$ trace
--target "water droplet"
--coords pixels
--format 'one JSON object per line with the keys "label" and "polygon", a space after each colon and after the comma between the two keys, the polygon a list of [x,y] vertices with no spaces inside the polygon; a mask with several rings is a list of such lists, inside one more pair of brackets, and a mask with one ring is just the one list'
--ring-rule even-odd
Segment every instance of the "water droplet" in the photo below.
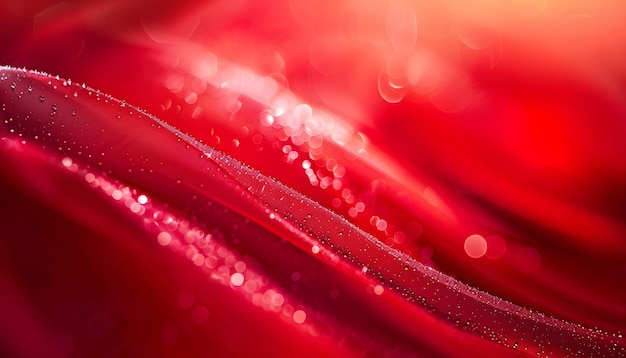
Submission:
{"label": "water droplet", "polygon": [[45,96],[43,95],[40,96],[40,101],[43,103],[45,100]]}
{"label": "water droplet", "polygon": [[32,86],[29,86],[28,88],[28,92],[31,93],[32,93],[33,89]]}

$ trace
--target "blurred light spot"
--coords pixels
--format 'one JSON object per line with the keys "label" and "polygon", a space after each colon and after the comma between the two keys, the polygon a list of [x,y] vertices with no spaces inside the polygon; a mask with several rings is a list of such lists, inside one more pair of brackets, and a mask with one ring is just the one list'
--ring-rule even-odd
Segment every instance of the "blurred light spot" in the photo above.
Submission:
{"label": "blurred light spot", "polygon": [[294,312],[294,310],[293,306],[289,304],[285,304],[283,307],[282,312],[285,316],[292,316]]}
{"label": "blurred light spot", "polygon": [[237,272],[233,274],[230,279],[232,285],[237,287],[241,286],[244,282],[244,277],[242,273],[238,272]]}
{"label": "blurred light spot", "polygon": [[275,306],[278,307],[282,307],[285,301],[284,296],[279,293],[275,293],[272,297],[271,299],[271,303]]}
{"label": "blurred light spot", "polygon": [[260,145],[263,141],[263,136],[260,134],[257,133],[252,136],[252,142],[257,145]]}
{"label": "blurred light spot", "polygon": [[305,104],[299,104],[293,109],[292,114],[292,118],[289,125],[293,128],[297,128],[311,119],[313,115],[312,109],[309,105]]}
{"label": "blurred light spot", "polygon": [[69,167],[73,164],[73,160],[72,159],[68,157],[64,157],[62,160],[62,165],[65,167]]}
{"label": "blurred light spot", "polygon": [[241,261],[239,261],[235,263],[234,267],[237,272],[244,272],[246,270],[246,266],[245,262]]}
{"label": "blurred light spot", "polygon": [[192,90],[198,94],[201,94],[205,92],[208,86],[207,81],[196,78],[192,81],[191,86]]}
{"label": "blurred light spot", "polygon": [[474,100],[475,92],[470,83],[470,80],[464,76],[458,75],[440,83],[437,89],[429,94],[429,98],[432,104],[440,110],[446,113],[457,113],[467,108]]}
{"label": "blurred light spot", "polygon": [[178,93],[183,89],[184,85],[184,79],[182,75],[175,73],[169,73],[165,78],[163,82],[163,83],[167,89],[168,88],[172,93]]}
{"label": "blurred light spot", "polygon": [[418,94],[425,94],[430,93],[436,89],[440,81],[441,65],[434,55],[424,51],[420,51],[411,56],[407,62],[406,69],[406,77],[414,92]]}
{"label": "blurred light spot", "polygon": [[226,102],[226,109],[229,113],[233,114],[238,112],[241,110],[242,106],[242,102],[235,98],[231,99]]}
{"label": "blurred light spot", "polygon": [[362,202],[358,202],[355,204],[355,208],[357,212],[363,212],[365,209],[365,204]]}
{"label": "blurred light spot", "polygon": [[140,203],[136,202],[132,202],[129,208],[132,213],[137,214],[141,212],[143,208]]}
{"label": "blurred light spot", "polygon": [[158,243],[163,246],[166,246],[170,244],[172,239],[170,234],[167,232],[162,232],[158,234],[157,239]]}
{"label": "blurred light spot", "polygon": [[295,323],[300,324],[304,323],[306,319],[306,313],[302,310],[297,310],[293,313],[292,317]]}
{"label": "blurred light spot", "polygon": [[202,78],[208,77],[214,75],[217,69],[218,61],[217,57],[211,52],[208,52],[203,55],[199,57],[196,61],[191,67],[191,72],[195,77]]}
{"label": "blurred light spot", "polygon": [[142,205],[147,203],[148,202],[148,198],[147,196],[142,194],[143,195],[139,195],[137,200],[139,204],[143,204]]}
{"label": "blurred light spot", "polygon": [[373,292],[377,295],[383,295],[381,294],[385,291],[384,290],[383,286],[379,285],[376,285],[373,290]]}
{"label": "blurred light spot", "polygon": [[96,178],[94,174],[90,173],[88,173],[85,175],[85,179],[89,184],[90,182],[90,184],[94,182]]}
{"label": "blurred light spot", "polygon": [[467,255],[473,258],[479,258],[486,254],[487,248],[487,243],[485,239],[479,235],[475,234],[470,236],[465,240],[464,247],[465,251]]}
{"label": "blurred light spot", "polygon": [[217,259],[214,255],[209,255],[209,256],[205,258],[205,263],[204,263],[206,267],[212,269],[216,267],[217,265],[218,260]]}
{"label": "blurred light spot", "polygon": [[394,88],[391,84],[390,80],[387,74],[382,70],[381,70],[378,77],[378,91],[380,95],[386,102],[394,104],[395,103],[399,103],[404,97],[407,91],[403,88]]}
{"label": "blurred light spot", "polygon": [[319,246],[315,245],[314,245],[311,250],[314,254],[318,254],[320,251],[320,250]]}
{"label": "blurred light spot", "polygon": [[202,114],[203,114],[203,110],[202,108],[198,106],[199,107],[195,107],[191,115],[191,116],[193,119],[197,119],[201,118]]}
{"label": "blurred light spot", "polygon": [[195,104],[197,101],[198,97],[196,92],[190,92],[188,93],[187,93],[184,99],[184,101],[188,104]]}
{"label": "blurred light spot", "polygon": [[114,200],[121,200],[123,196],[123,195],[122,191],[118,190],[114,190],[111,195]]}
{"label": "blurred light spot", "polygon": [[260,118],[261,124],[261,126],[266,127],[271,127],[274,122],[274,117],[268,110],[261,112]]}
{"label": "blurred light spot", "polygon": [[397,231],[393,236],[395,243],[400,244],[404,243],[406,239],[406,235],[401,231]]}

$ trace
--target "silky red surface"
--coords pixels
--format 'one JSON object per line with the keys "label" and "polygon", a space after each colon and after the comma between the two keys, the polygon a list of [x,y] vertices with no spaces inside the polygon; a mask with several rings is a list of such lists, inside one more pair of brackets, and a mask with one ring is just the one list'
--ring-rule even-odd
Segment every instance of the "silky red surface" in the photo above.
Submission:
{"label": "silky red surface", "polygon": [[[626,209],[625,119],[624,12],[619,2],[534,5],[482,2],[470,7],[454,1],[437,5],[415,2],[322,3],[308,8],[297,2],[184,2],[156,7],[147,2],[3,3],[0,43],[2,64],[41,70],[91,86],[137,106],[311,198],[415,259],[494,295],[566,321],[617,333],[625,329]],[[1,349],[11,355],[30,357],[56,351],[59,356],[111,355],[134,356],[269,355],[396,355],[455,356],[464,351],[474,355],[517,353],[468,334],[442,318],[406,304],[399,296],[375,302],[361,281],[305,254],[292,245],[284,254],[279,245],[230,247],[260,262],[271,282],[296,297],[288,275],[304,259],[303,270],[324,272],[318,282],[325,290],[336,284],[351,301],[332,302],[313,285],[302,289],[309,298],[296,299],[320,314],[335,318],[339,333],[315,335],[277,314],[259,309],[237,291],[211,281],[188,261],[159,246],[136,218],[57,164],[68,153],[19,142],[3,128],[2,166],[2,302]],[[316,171],[331,172],[329,158],[346,167],[342,183],[366,209],[354,216],[342,191],[311,185],[300,164],[316,147],[281,139],[280,127],[269,133],[258,122],[263,105],[242,94],[242,108],[231,115],[226,98],[198,91],[203,115],[194,119],[192,104],[163,84],[172,73],[184,77],[189,90],[194,61],[209,51],[222,63],[237,64],[261,76],[270,75],[312,109],[331,113],[350,129],[348,144],[325,140],[319,159],[309,159]],[[209,322],[198,326],[175,302],[181,291],[190,291],[209,313]],[[404,37],[396,38],[393,26],[407,20],[406,13],[415,15],[417,45],[405,50]],[[149,193],[191,220],[183,192]],[[487,256],[474,259],[464,251],[465,238],[478,233],[487,239]],[[411,62],[426,63],[426,81],[411,85]],[[496,234],[506,244],[502,257],[490,258],[489,238]],[[247,232],[251,239],[261,234],[278,241],[270,221]],[[198,219],[223,229],[246,216]],[[140,189],[156,185],[138,177],[117,175],[122,182]],[[227,207],[240,205],[214,191],[210,200]],[[380,87],[381,73],[401,88],[393,91]],[[261,144],[240,131],[245,125],[248,131],[264,135]],[[300,153],[295,163],[290,163],[284,145]],[[20,108],[22,115],[39,105],[36,99]],[[390,229],[377,230],[375,218],[384,219]],[[120,160],[110,165],[119,170],[129,164]],[[394,243],[396,231],[409,239]],[[141,138],[143,133],[127,132],[128,137]],[[396,94],[402,98],[399,103],[388,103]],[[157,150],[158,140],[145,142]],[[289,257],[282,265],[272,261]]]}

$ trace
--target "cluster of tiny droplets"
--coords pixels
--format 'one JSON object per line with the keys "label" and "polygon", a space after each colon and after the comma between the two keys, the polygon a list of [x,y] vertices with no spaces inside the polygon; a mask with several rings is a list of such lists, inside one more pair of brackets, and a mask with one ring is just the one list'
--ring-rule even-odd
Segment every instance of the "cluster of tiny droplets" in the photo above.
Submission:
{"label": "cluster of tiny droplets", "polygon": [[[63,157],[61,164],[68,170],[83,176],[85,181],[93,188],[101,190],[114,201],[117,202],[142,220],[146,231],[152,233],[157,243],[185,257],[204,272],[212,280],[236,290],[255,305],[265,310],[281,314],[288,319],[299,325],[307,322],[306,308],[294,302],[280,292],[279,288],[273,286],[266,277],[255,270],[252,263],[247,263],[239,257],[237,253],[224,244],[224,235],[217,227],[210,230],[203,230],[193,225],[189,221],[170,212],[160,204],[156,203],[145,194],[140,194],[134,189],[121,185],[95,173],[81,169],[68,157]],[[187,301],[184,297],[180,297],[180,301]]]}
{"label": "cluster of tiny droplets", "polygon": [[[301,168],[309,184],[324,191],[333,191],[333,197],[326,205],[351,218],[368,221],[377,237],[390,246],[404,249],[417,255],[425,263],[433,265],[431,258],[433,251],[429,246],[417,247],[416,242],[423,230],[422,224],[416,221],[394,225],[384,212],[389,208],[367,203],[376,188],[357,188],[351,182],[356,178],[348,178],[346,166],[342,165],[342,159],[333,158],[344,156],[338,152],[329,153],[329,148],[341,148],[340,153],[348,153],[351,158],[368,155],[365,135],[355,130],[329,113],[315,109],[300,100],[289,91],[279,86],[271,75],[261,76],[247,69],[227,63],[221,63],[215,55],[206,51],[189,65],[177,67],[164,77],[163,85],[174,95],[160,106],[165,116],[172,117],[181,115],[191,119],[200,119],[208,113],[207,106],[216,105],[209,101],[219,97],[219,103],[232,119],[242,109],[244,101],[251,100],[260,104],[257,123],[242,125],[231,140],[228,133],[219,133],[215,128],[211,129],[209,137],[204,139],[204,143],[225,150],[238,146],[246,138],[258,146],[268,142],[276,144],[273,148],[283,155],[284,162]],[[228,109],[231,102],[240,103],[234,112]],[[369,186],[384,185],[384,181],[374,182]],[[367,215],[370,219],[361,219]]]}

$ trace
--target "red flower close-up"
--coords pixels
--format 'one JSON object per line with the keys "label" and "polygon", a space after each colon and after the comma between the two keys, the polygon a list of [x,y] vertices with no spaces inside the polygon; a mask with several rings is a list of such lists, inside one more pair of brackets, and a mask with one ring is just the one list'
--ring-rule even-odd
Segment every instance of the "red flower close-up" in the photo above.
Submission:
{"label": "red flower close-up", "polygon": [[235,1],[24,1],[2,1],[0,10],[0,357],[621,357],[626,355],[626,56],[626,7],[619,1],[485,0]]}

